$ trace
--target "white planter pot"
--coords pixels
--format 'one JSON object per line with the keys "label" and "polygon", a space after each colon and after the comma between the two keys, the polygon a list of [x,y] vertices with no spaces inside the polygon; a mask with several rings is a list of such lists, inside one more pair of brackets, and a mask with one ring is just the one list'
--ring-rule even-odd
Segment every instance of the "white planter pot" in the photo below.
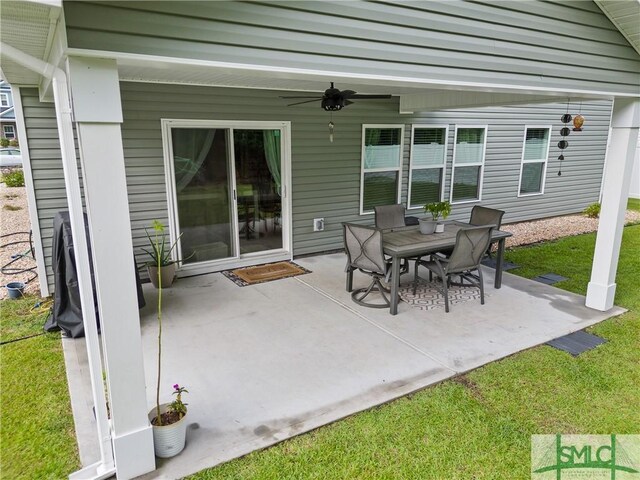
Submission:
{"label": "white planter pot", "polygon": [[[161,267],[162,288],[168,288],[173,284],[174,278],[176,274],[176,265],[177,264],[173,263],[166,266]],[[147,269],[150,280],[154,287],[158,288],[158,270],[157,266],[151,265],[147,265]]]}
{"label": "white planter pot", "polygon": [[[172,457],[178,454],[183,450],[185,446],[187,422],[186,420],[187,414],[183,418],[177,422],[166,426],[158,426],[152,425],[155,455],[161,458],[167,458]],[[156,416],[156,408],[154,407],[149,413],[149,421],[151,422]],[[163,404],[159,406],[161,414],[167,412],[169,404]]]}
{"label": "white planter pot", "polygon": [[436,225],[435,232],[436,233],[443,233],[445,229],[445,225],[443,223],[439,223]]}
{"label": "white planter pot", "polygon": [[433,234],[435,231],[437,222],[430,220],[419,219],[419,228],[421,233],[424,234]]}

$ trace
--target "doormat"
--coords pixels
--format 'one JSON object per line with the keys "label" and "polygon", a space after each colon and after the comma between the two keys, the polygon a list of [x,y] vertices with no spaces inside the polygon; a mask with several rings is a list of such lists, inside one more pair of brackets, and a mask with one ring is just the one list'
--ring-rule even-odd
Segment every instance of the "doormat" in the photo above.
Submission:
{"label": "doormat", "polygon": [[546,343],[548,345],[576,356],[597,346],[606,342],[606,340],[602,338],[584,331],[579,331],[557,338]]}
{"label": "doormat", "polygon": [[[411,284],[404,286],[400,286],[399,293],[400,299],[413,307],[422,310],[432,310],[445,307],[445,299],[443,294],[438,291],[436,282],[418,282],[415,296],[413,293],[413,287]],[[450,306],[470,301],[480,301],[480,292],[478,288],[467,286],[452,286],[448,289]],[[489,297],[486,293],[484,297]]]}
{"label": "doormat", "polygon": [[548,274],[541,275],[532,279],[532,280],[549,285],[554,285],[554,284],[568,279],[569,278],[553,273],[546,273]]}
{"label": "doormat", "polygon": [[223,271],[221,273],[239,286],[247,286],[281,279],[304,274],[312,272],[291,261],[284,261],[282,262],[272,263]]}

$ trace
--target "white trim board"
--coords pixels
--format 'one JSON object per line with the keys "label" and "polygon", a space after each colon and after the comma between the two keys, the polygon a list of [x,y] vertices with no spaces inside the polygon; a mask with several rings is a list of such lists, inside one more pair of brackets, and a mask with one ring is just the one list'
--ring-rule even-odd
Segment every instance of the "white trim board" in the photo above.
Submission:
{"label": "white trim board", "polygon": [[[278,67],[261,65],[224,62],[143,54],[74,48],[69,48],[66,53],[70,56],[81,56],[117,59],[119,66],[126,67],[144,68],[146,65],[167,68],[178,65],[224,69],[231,71],[244,71],[243,75],[250,75],[256,78],[269,78],[285,75],[287,79],[316,80],[326,84],[328,78],[357,80],[370,85],[397,87],[406,87],[410,89],[425,88],[437,88],[445,90],[464,90],[492,92],[534,94],[546,94],[560,98],[570,96],[583,95],[594,98],[611,99],[615,97],[637,97],[638,94],[607,91],[568,89],[559,90],[555,88],[514,84],[503,84],[497,83],[452,81],[415,77],[404,77],[323,70]],[[182,83],[180,82],[160,82],[148,79],[120,77],[124,81],[136,81],[144,83]],[[204,84],[200,85],[232,87],[233,85]],[[235,88],[260,88],[260,86],[243,86]],[[297,88],[293,91],[304,91],[306,90]]]}

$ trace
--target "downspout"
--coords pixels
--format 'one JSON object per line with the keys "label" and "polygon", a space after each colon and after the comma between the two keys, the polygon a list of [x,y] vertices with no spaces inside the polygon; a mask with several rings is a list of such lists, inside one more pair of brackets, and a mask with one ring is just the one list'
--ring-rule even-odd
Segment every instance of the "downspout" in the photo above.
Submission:
{"label": "downspout", "polygon": [[87,242],[73,128],[72,111],[66,74],[62,69],[27,54],[1,41],[0,46],[4,56],[52,81],[57,124],[59,134],[61,153],[75,253],[79,287],[92,390],[95,410],[101,460],[70,475],[69,479],[96,480],[107,478],[115,474],[115,466],[106,406],[106,400],[102,376],[102,363],[100,352],[91,278],[88,246]]}

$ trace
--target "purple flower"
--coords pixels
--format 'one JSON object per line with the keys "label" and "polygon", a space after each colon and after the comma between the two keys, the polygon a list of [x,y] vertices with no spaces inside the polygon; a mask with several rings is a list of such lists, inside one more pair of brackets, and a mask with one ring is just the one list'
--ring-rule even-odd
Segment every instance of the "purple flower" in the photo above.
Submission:
{"label": "purple flower", "polygon": [[173,387],[176,391],[177,390],[179,389],[179,384],[174,384]]}

